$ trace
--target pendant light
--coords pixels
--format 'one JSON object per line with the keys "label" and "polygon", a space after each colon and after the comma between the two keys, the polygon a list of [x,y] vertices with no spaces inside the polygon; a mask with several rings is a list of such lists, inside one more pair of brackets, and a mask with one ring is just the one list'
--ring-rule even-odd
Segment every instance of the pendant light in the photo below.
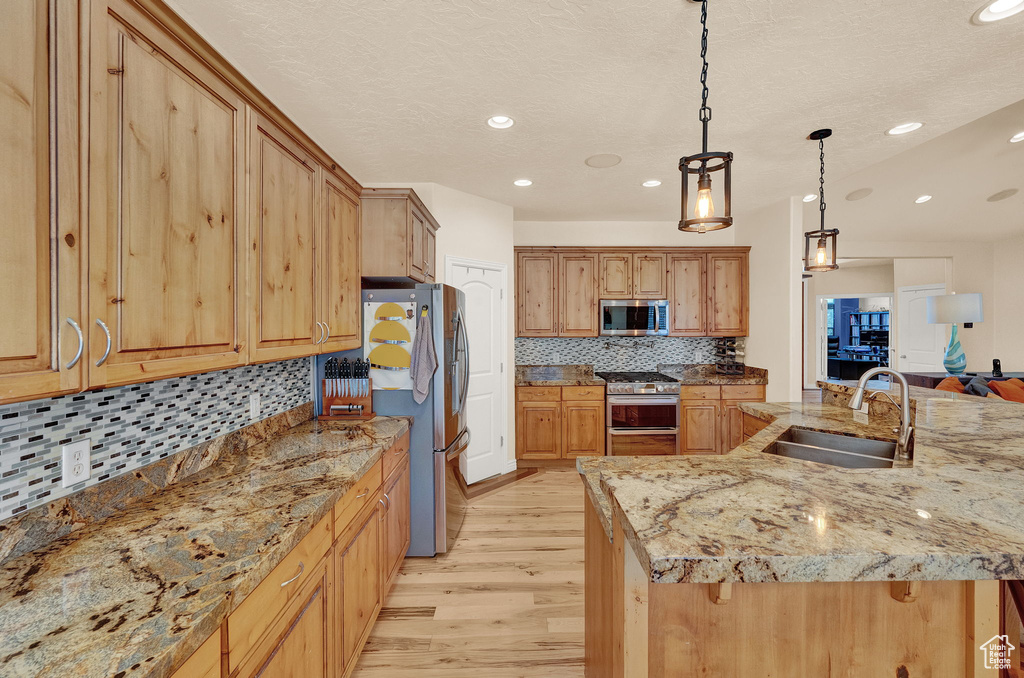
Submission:
{"label": "pendant light", "polygon": [[[702,87],[702,105],[698,113],[703,129],[702,153],[681,158],[679,162],[679,169],[682,174],[681,217],[678,227],[680,231],[703,233],[726,228],[732,225],[731,204],[731,166],[734,155],[730,152],[708,152],[708,127],[713,113],[707,104],[708,96],[707,75],[708,71],[707,50],[708,35],[707,24],[707,0],[692,0],[701,3],[701,24],[702,28],[701,49],[702,69],[700,78]],[[712,191],[712,173],[721,172],[724,193],[717,207]],[[691,211],[689,204],[689,175],[696,175],[697,194]]]}
{"label": "pendant light", "polygon": [[811,133],[807,139],[819,141],[820,161],[819,208],[821,224],[819,229],[805,233],[804,271],[813,272],[823,272],[835,270],[839,268],[836,262],[836,246],[838,229],[826,230],[825,225],[825,217],[826,205],[824,197],[824,175],[825,171],[824,150],[824,140],[832,135],[832,129],[822,129]]}

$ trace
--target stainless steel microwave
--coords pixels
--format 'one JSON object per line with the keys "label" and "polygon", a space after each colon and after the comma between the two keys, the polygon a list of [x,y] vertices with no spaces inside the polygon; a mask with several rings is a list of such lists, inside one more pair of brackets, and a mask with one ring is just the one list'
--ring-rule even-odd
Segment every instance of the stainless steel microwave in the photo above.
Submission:
{"label": "stainless steel microwave", "polygon": [[668,324],[669,302],[665,300],[601,300],[601,335],[612,336],[668,336]]}

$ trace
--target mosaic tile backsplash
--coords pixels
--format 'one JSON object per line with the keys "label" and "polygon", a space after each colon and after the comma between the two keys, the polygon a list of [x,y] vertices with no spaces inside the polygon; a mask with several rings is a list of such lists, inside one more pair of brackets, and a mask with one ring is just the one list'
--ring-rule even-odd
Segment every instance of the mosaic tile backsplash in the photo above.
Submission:
{"label": "mosaic tile backsplash", "polygon": [[668,337],[630,338],[598,337],[594,338],[515,338],[515,356],[517,364],[538,365],[561,364],[592,364],[597,371],[655,371],[659,363],[698,364],[715,362],[714,338]]}
{"label": "mosaic tile backsplash", "polygon": [[[241,367],[222,371],[0,406],[0,520],[136,469],[174,453],[249,425],[249,394],[255,391],[261,395],[260,420],[309,402],[311,398],[309,358]],[[85,438],[91,440],[91,479],[68,488],[61,488],[60,445]]]}

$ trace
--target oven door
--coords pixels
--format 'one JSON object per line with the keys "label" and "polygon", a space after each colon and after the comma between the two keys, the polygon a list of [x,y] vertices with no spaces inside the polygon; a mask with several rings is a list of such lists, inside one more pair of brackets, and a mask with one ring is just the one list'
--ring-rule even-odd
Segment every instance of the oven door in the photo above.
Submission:
{"label": "oven door", "polygon": [[608,395],[606,402],[606,421],[607,429],[606,454],[611,456],[634,455],[673,455],[678,453],[679,419],[679,401],[676,396]]}
{"label": "oven door", "polygon": [[651,336],[668,335],[668,302],[663,300],[601,300],[601,334],[607,336]]}
{"label": "oven door", "polygon": [[644,429],[608,428],[606,440],[606,456],[671,455],[677,455],[679,450],[679,436],[678,429]]}

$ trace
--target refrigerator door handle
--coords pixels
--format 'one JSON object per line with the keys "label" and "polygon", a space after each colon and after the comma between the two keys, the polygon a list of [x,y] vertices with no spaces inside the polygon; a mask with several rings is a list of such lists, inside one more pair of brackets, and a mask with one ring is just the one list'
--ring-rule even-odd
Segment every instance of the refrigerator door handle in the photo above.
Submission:
{"label": "refrigerator door handle", "polygon": [[466,331],[464,317],[460,306],[456,312],[455,353],[454,369],[459,378],[458,383],[459,392],[457,404],[453,403],[454,413],[461,413],[468,395],[469,381],[469,350],[468,335]]}

